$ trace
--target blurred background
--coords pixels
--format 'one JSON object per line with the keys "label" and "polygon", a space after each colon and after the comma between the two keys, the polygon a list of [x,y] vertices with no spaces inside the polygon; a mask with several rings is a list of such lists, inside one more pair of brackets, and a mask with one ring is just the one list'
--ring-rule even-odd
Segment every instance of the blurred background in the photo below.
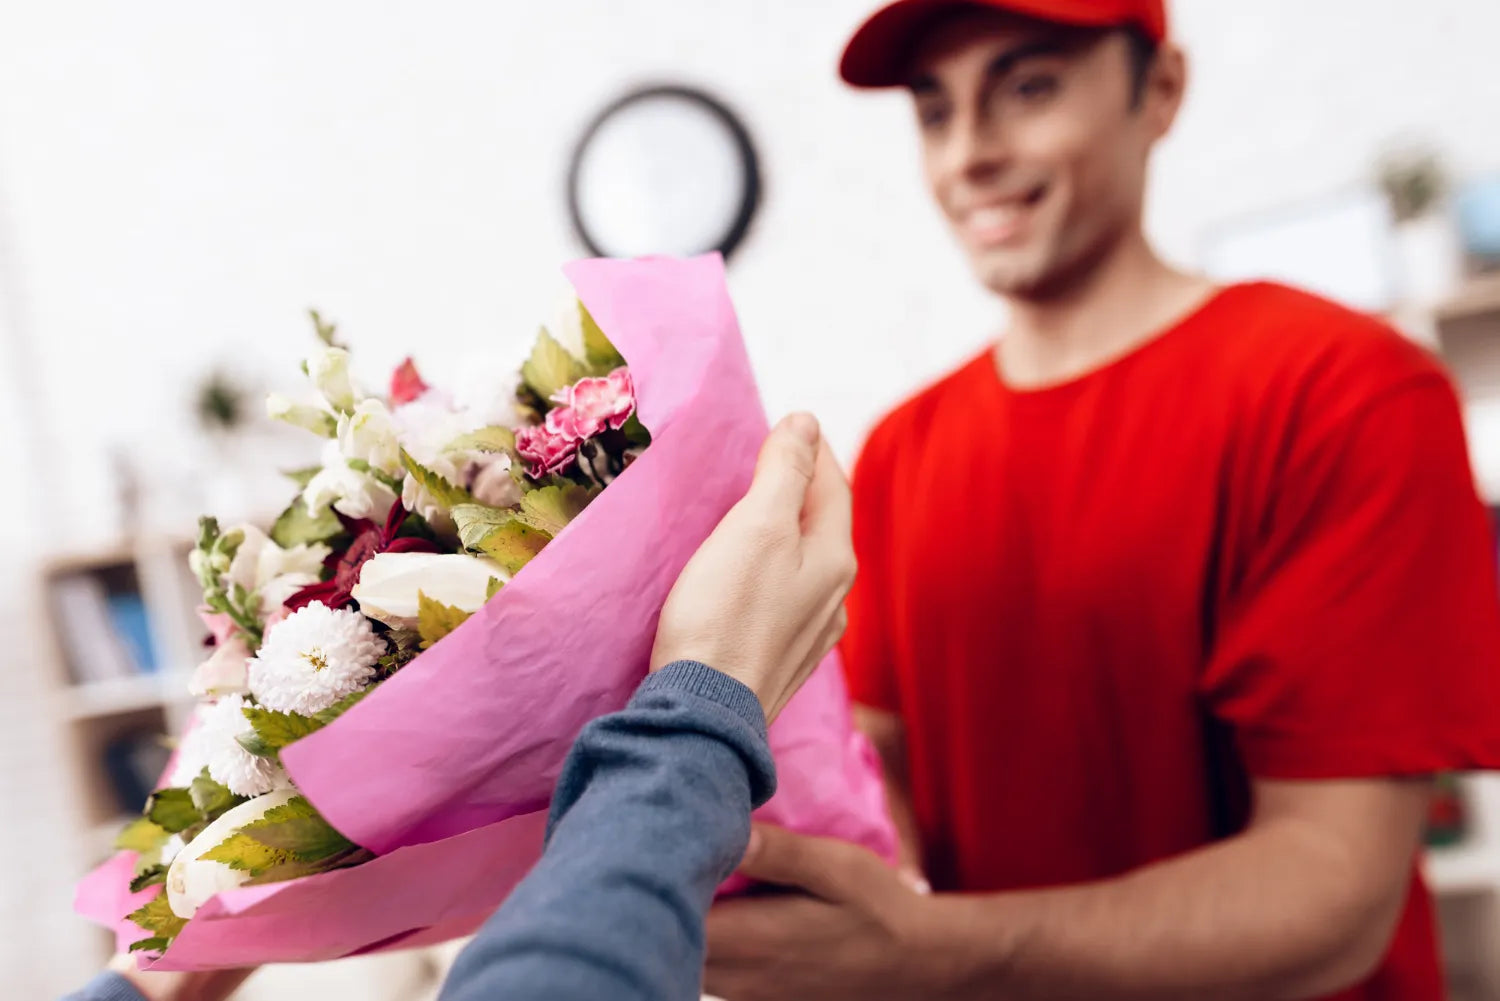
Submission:
{"label": "blurred background", "polygon": [[[398,4],[341,0],[228,4],[9,0],[0,7],[0,449],[11,471],[0,495],[0,637],[0,958],[10,998],[50,998],[83,981],[106,956],[106,937],[71,914],[71,882],[106,854],[114,830],[159,764],[154,736],[179,723],[199,637],[184,560],[196,515],[272,516],[287,497],[276,470],[309,462],[315,442],[264,420],[264,392],[292,387],[313,340],[309,306],[336,322],[371,385],[410,352],[434,384],[472,378],[480,358],[518,358],[566,293],[558,265],[591,252],[684,251],[731,241],[730,284],[769,410],[814,409],[845,459],[883,408],[976,350],[1004,325],[1003,311],[975,285],[926,198],[905,96],[853,94],[835,80],[837,50],[871,0],[672,0]],[[1230,278],[1266,275],[1299,283],[1387,316],[1447,358],[1467,396],[1476,472],[1488,496],[1500,501],[1500,45],[1500,5],[1491,0],[1266,0],[1250,5],[1178,0],[1173,15],[1195,69],[1184,116],[1156,162],[1148,227],[1170,258]],[[1500,797],[1484,778],[1446,782],[1435,810],[1428,868],[1439,893],[1457,992],[1500,998]],[[313,969],[274,970],[246,988],[245,997],[418,999],[431,990],[441,957],[401,954]]]}

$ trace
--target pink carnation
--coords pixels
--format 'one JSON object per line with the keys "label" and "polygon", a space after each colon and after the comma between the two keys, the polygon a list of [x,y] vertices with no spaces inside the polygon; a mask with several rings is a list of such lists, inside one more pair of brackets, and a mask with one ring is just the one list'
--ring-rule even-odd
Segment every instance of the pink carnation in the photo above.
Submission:
{"label": "pink carnation", "polygon": [[517,452],[527,462],[529,475],[536,479],[564,470],[576,460],[578,442],[552,431],[546,426],[533,426],[520,429],[516,435]]}
{"label": "pink carnation", "polygon": [[597,436],[607,428],[618,430],[623,427],[635,410],[633,384],[628,368],[620,367],[605,377],[586,378],[559,392],[553,400],[560,405],[547,415],[546,428],[550,434],[578,442]]}

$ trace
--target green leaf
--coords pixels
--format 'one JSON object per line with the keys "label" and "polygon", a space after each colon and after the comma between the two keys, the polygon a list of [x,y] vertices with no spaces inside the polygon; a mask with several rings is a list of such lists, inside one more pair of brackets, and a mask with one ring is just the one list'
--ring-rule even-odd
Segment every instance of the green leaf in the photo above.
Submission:
{"label": "green leaf", "polygon": [[310,717],[294,713],[274,711],[263,707],[246,705],[242,710],[261,746],[268,748],[273,753],[319,729],[321,725]]}
{"label": "green leaf", "polygon": [[505,453],[514,455],[516,448],[515,434],[510,428],[492,425],[458,437],[447,446],[447,451],[477,451],[491,453]]}
{"label": "green leaf", "polygon": [[245,801],[246,798],[235,795],[228,788],[212,779],[205,770],[194,778],[189,787],[190,798],[204,820],[210,823],[229,809]]}
{"label": "green leaf", "polygon": [[648,446],[651,442],[651,435],[639,419],[638,413],[632,413],[622,428],[622,432],[631,445],[642,447]]}
{"label": "green leaf", "polygon": [[322,467],[317,465],[282,471],[284,476],[291,480],[300,490],[306,488],[313,478],[321,471]]}
{"label": "green leaf", "polygon": [[459,505],[474,503],[474,499],[466,490],[449,482],[443,477],[421,465],[403,449],[401,453],[402,463],[410,474],[445,508],[450,510]]}
{"label": "green leaf", "polygon": [[319,311],[310,308],[308,312],[314,324],[315,334],[322,343],[330,347],[339,347],[336,331],[336,324],[324,320]]}
{"label": "green leaf", "polygon": [[559,343],[543,328],[539,332],[537,341],[530,358],[522,367],[522,380],[542,401],[549,401],[560,390],[571,385],[587,375],[584,365]]}
{"label": "green leaf", "polygon": [[[387,676],[393,674],[419,655],[421,651],[421,637],[415,630],[391,629],[384,634],[386,640],[389,645],[388,652],[378,660],[378,664],[382,675]],[[370,689],[365,689],[355,695],[361,695]]]}
{"label": "green leaf", "polygon": [[504,582],[498,578],[492,578],[487,585],[486,592],[486,601],[492,598],[504,588]]}
{"label": "green leaf", "polygon": [[132,821],[118,834],[114,842],[114,848],[118,850],[133,851],[143,855],[159,850],[170,836],[170,832],[143,816]]}
{"label": "green leaf", "polygon": [[164,884],[167,872],[167,866],[158,864],[147,868],[135,876],[129,885],[130,893],[137,893],[151,886]]}
{"label": "green leaf", "polygon": [[522,511],[515,517],[520,521],[553,537],[582,512],[600,491],[568,482],[566,485],[553,485],[526,493],[521,500]]}
{"label": "green leaf", "polygon": [[145,815],[152,822],[170,833],[179,833],[201,822],[202,816],[194,804],[187,788],[167,788],[156,791],[148,800]]}
{"label": "green leaf", "polygon": [[608,339],[581,301],[577,304],[580,315],[586,360],[595,374],[604,375],[626,364],[625,359]]}
{"label": "green leaf", "polygon": [[246,871],[255,876],[262,876],[292,864],[324,862],[359,848],[328,824],[305,797],[297,796],[281,806],[274,807],[204,854],[201,858],[221,863],[239,871]]}
{"label": "green leaf", "polygon": [[317,514],[309,513],[306,505],[299,496],[278,517],[269,534],[271,539],[283,548],[291,548],[298,545],[329,542],[344,532],[344,528],[330,506],[324,508]]}
{"label": "green leaf", "polygon": [[374,690],[372,686],[356,691],[346,696],[334,704],[315,714],[313,718],[319,725],[319,727],[327,725],[356,705]]}
{"label": "green leaf", "polygon": [[475,504],[458,506],[452,513],[459,530],[461,543],[467,548],[491,557],[513,575],[540,552],[552,538],[550,533],[521,521],[510,511]]}
{"label": "green leaf", "polygon": [[128,952],[133,953],[140,951],[149,952],[165,952],[172,942],[168,937],[154,936],[134,942],[128,947]]}
{"label": "green leaf", "polygon": [[470,617],[471,613],[428,597],[425,593],[418,590],[418,631],[421,638],[421,649],[428,649],[452,632]]}
{"label": "green leaf", "polygon": [[[154,933],[167,944],[176,936],[187,923],[187,919],[179,917],[171,910],[166,892],[162,890],[147,903],[129,915],[129,920],[146,930]],[[164,943],[162,946],[152,948],[166,948]]]}

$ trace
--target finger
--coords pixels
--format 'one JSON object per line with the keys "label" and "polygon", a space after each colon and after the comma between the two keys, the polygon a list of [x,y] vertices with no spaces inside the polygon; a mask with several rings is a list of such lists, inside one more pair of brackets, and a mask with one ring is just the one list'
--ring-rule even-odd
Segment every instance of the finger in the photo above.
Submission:
{"label": "finger", "polygon": [[850,546],[852,513],[850,488],[844,474],[825,439],[819,449],[803,512],[802,526],[804,538],[812,545],[834,549]]}
{"label": "finger", "polygon": [[855,870],[863,860],[864,850],[840,841],[799,835],[779,827],[757,824],[753,830],[750,845],[737,872],[749,878],[778,885],[798,888],[829,901],[847,900],[856,888]]}
{"label": "finger", "polygon": [[777,424],[762,446],[754,479],[745,499],[746,504],[759,508],[770,517],[795,525],[805,505],[808,491],[816,470],[821,431],[816,418],[807,413],[793,413]]}

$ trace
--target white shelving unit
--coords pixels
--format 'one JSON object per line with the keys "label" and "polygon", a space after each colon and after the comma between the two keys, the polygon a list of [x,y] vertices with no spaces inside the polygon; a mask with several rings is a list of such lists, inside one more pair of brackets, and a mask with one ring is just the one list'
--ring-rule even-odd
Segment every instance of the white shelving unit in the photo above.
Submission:
{"label": "white shelving unit", "polygon": [[[1423,873],[1436,898],[1444,937],[1444,950],[1455,997],[1500,998],[1500,773],[1466,776],[1461,780],[1468,830],[1464,840],[1455,845],[1427,850]],[[1433,309],[1399,314],[1394,319],[1410,333],[1439,352],[1458,383],[1467,409],[1471,452],[1478,482],[1492,504],[1500,504],[1500,409],[1500,273],[1471,279],[1454,297]]]}

